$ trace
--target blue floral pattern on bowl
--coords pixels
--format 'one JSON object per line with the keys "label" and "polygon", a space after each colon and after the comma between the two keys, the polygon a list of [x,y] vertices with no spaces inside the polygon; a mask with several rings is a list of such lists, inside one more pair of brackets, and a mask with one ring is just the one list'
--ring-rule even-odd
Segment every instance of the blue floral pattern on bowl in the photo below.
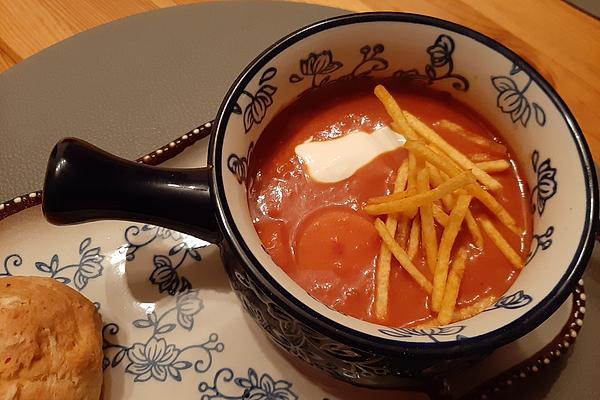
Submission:
{"label": "blue floral pattern on bowl", "polygon": [[414,83],[430,85],[436,81],[444,79],[449,79],[453,80],[452,87],[457,90],[462,91],[468,91],[470,84],[466,77],[462,75],[454,73],[454,66],[453,55],[455,48],[454,40],[448,35],[441,35],[436,39],[435,43],[427,48],[427,52],[430,57],[430,63],[425,66],[425,74],[422,74],[415,68],[407,70],[397,70],[392,76],[402,81]]}
{"label": "blue floral pattern on bowl", "polygon": [[546,207],[546,202],[557,193],[558,185],[556,178],[557,169],[552,167],[550,158],[546,158],[545,160],[540,162],[540,158],[539,151],[535,150],[532,154],[531,161],[533,169],[536,174],[537,180],[531,191],[532,204],[534,213],[537,212],[541,217]]}
{"label": "blue floral pattern on bowl", "polygon": [[[350,381],[359,377],[373,377],[390,375],[390,366],[384,357],[376,355],[348,346],[321,334],[315,329],[297,320],[267,295],[261,285],[243,270],[226,262],[226,268],[231,279],[232,285],[244,308],[275,344],[297,358],[313,366],[341,379]],[[224,257],[229,257],[227,248]]]}
{"label": "blue floral pattern on bowl", "polygon": [[227,165],[228,169],[236,178],[237,182],[241,184],[246,181],[248,168],[248,162],[254,146],[254,142],[251,142],[247,152],[246,156],[239,157],[235,154],[230,154],[227,161]]}
{"label": "blue floral pattern on bowl", "polygon": [[[558,188],[558,183],[556,179],[557,169],[553,167],[550,158],[546,158],[544,161],[540,162],[539,150],[534,150],[531,157],[531,165],[536,176],[536,180],[535,184],[531,190],[531,195],[532,213],[542,217],[545,210],[547,202],[556,195]],[[553,243],[552,236],[555,230],[554,226],[549,226],[543,234],[534,233],[530,251],[525,261],[525,265],[529,264],[540,250],[543,251],[547,250]]]}
{"label": "blue floral pattern on bowl", "polygon": [[530,87],[533,81],[531,77],[527,76],[527,80],[520,89],[515,76],[520,73],[526,75],[518,65],[513,65],[508,76],[492,76],[491,81],[493,86],[498,92],[497,105],[502,112],[510,115],[512,122],[520,122],[526,128],[531,116],[531,110],[533,109],[536,121],[540,126],[544,126],[546,122],[546,114],[542,107],[535,102],[530,102],[525,94]]}
{"label": "blue floral pattern on bowl", "polygon": [[[357,78],[368,77],[373,71],[381,71],[387,69],[389,64],[387,60],[379,55],[384,52],[384,45],[379,43],[372,46],[368,45],[361,47],[360,52],[362,58],[350,72],[335,79],[331,79],[332,73],[342,68],[345,65],[340,61],[333,60],[333,54],[331,50],[324,50],[318,54],[314,53],[310,53],[307,58],[300,60],[300,74],[295,73],[289,76],[290,83],[297,83],[303,81],[305,77],[309,77],[311,82],[311,86],[300,94],[301,95],[327,85],[335,82]],[[321,75],[323,78],[316,78]]]}
{"label": "blue floral pattern on bowl", "polygon": [[525,294],[523,290],[519,290],[519,291],[509,295],[506,295],[497,300],[491,307],[484,311],[489,311],[501,308],[511,310],[520,308],[529,305],[533,300],[532,296]]}
{"label": "blue floral pattern on bowl", "polygon": [[544,233],[540,234],[534,234],[532,242],[532,249],[529,254],[526,261],[525,265],[529,264],[529,263],[535,256],[539,251],[543,251],[547,250],[551,246],[553,242],[552,240],[552,236],[554,232],[554,226],[549,226]]}
{"label": "blue floral pattern on bowl", "polygon": [[[243,114],[244,128],[247,134],[255,124],[260,124],[264,118],[268,109],[273,103],[273,96],[277,91],[277,87],[266,83],[274,78],[277,73],[277,69],[273,67],[268,67],[263,73],[259,81],[260,88],[254,93],[245,90],[241,93],[247,97],[249,101],[244,110]],[[233,112],[237,114],[242,114],[241,108],[238,102],[235,106]]]}
{"label": "blue floral pattern on bowl", "polygon": [[[382,56],[386,46],[380,42],[372,46],[367,44],[360,48],[362,58],[350,72],[333,78],[333,73],[345,67],[341,61],[335,60],[332,50],[324,50],[319,53],[312,52],[304,59],[300,59],[300,73],[293,73],[289,78],[290,83],[298,83],[303,81],[305,77],[310,79],[311,86],[303,91],[300,96],[306,93],[327,85],[337,82],[351,79],[369,77],[372,72],[387,70],[390,62]],[[469,82],[464,76],[454,73],[454,63],[452,57],[455,47],[454,41],[449,35],[440,35],[433,45],[429,46],[426,50],[430,57],[430,62],[426,65],[424,74],[419,73],[417,68],[396,71],[391,75],[401,81],[407,81],[415,83],[431,84],[435,81],[445,79],[455,80],[452,86],[457,90],[467,91],[469,87]]]}
{"label": "blue floral pattern on bowl", "polygon": [[380,332],[391,337],[399,338],[422,337],[427,337],[432,342],[439,342],[439,338],[445,336],[450,336],[458,338],[466,338],[459,334],[465,329],[465,325],[451,325],[449,326],[421,328],[392,328],[380,329]]}

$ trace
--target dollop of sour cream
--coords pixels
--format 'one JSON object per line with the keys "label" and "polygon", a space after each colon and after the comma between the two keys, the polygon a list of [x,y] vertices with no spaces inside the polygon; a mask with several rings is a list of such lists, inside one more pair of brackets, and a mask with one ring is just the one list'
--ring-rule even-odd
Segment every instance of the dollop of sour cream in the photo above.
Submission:
{"label": "dollop of sour cream", "polygon": [[403,135],[397,133],[386,125],[370,133],[359,130],[351,132],[339,138],[323,141],[315,141],[311,139],[295,147],[295,153],[307,167],[309,174],[313,180],[325,183],[335,183],[349,178],[359,169],[367,164],[380,155],[404,146],[406,139]]}

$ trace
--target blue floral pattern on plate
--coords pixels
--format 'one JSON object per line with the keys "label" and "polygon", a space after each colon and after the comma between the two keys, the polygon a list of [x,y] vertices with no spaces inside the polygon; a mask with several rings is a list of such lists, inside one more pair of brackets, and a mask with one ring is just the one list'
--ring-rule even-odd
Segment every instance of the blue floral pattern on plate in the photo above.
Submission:
{"label": "blue floral pattern on plate", "polygon": [[[179,285],[167,285],[162,291],[157,277],[163,277],[165,267],[173,269],[174,276],[178,276],[177,269],[185,263],[201,262],[202,258],[198,250],[206,246],[197,239],[168,229],[147,225],[129,225],[121,231],[126,243],[111,254],[121,257],[128,262],[134,262],[140,253],[153,249],[152,264],[148,271],[147,280],[152,287],[159,286],[159,291],[174,299],[170,306],[160,309],[156,304],[141,317],[131,320],[127,327],[103,318],[105,322],[102,331],[104,356],[102,365],[105,370],[118,370],[131,377],[131,382],[139,385],[149,382],[162,382],[181,383],[196,376],[203,380],[213,382],[212,386],[202,382],[199,387],[205,387],[203,398],[251,399],[262,400],[274,399],[289,400],[297,399],[290,382],[276,379],[267,373],[259,375],[254,368],[249,368],[247,377],[235,377],[235,384],[241,391],[238,397],[221,397],[222,381],[232,369],[213,366],[217,355],[225,352],[225,344],[216,333],[198,325],[198,319],[205,307],[201,290],[192,288],[190,280],[179,275]],[[78,262],[61,266],[60,260],[68,258],[58,254],[51,255],[49,262],[41,261],[26,264],[22,255],[18,253],[11,253],[5,257],[0,269],[0,277],[34,273],[71,286],[85,294],[90,282],[103,277],[105,257],[100,246],[96,246],[91,236],[87,236],[78,244]],[[206,334],[205,339],[197,342],[178,343],[172,336],[179,331],[193,333],[196,340]],[[127,337],[141,335],[143,340],[126,341]],[[96,308],[103,313],[102,303],[95,301]],[[177,281],[171,275],[170,282]],[[152,248],[151,243],[160,245]],[[142,264],[134,267],[144,268]]]}
{"label": "blue floral pattern on plate", "polygon": [[18,254],[11,254],[6,256],[3,263],[2,267],[3,269],[0,273],[0,277],[5,276],[14,276],[12,268],[15,267],[19,267],[22,265],[23,261],[22,257]]}
{"label": "blue floral pattern on plate", "polygon": [[[132,324],[134,328],[151,330],[150,336],[146,342],[137,342],[130,345],[115,342],[110,337],[119,334],[120,328],[116,323],[106,324],[103,328],[103,348],[105,352],[103,363],[103,368],[116,367],[127,357],[129,363],[124,372],[135,376],[134,382],[144,382],[152,379],[163,382],[169,376],[176,381],[182,381],[181,372],[193,366],[195,371],[200,374],[210,369],[213,361],[213,353],[223,352],[224,344],[220,342],[217,333],[211,333],[205,342],[178,348],[165,339],[169,334],[179,328],[191,331],[194,325],[194,318],[203,308],[203,304],[199,296],[199,291],[191,289],[176,296],[176,305],[163,312],[159,315],[154,311],[148,313],[145,318],[134,320]],[[112,349],[117,349],[112,356],[107,355]],[[185,358],[183,354],[192,353],[196,354]]]}
{"label": "blue floral pattern on plate", "polygon": [[126,259],[130,261],[134,260],[138,250],[153,243],[157,239],[174,241],[175,243],[169,250],[167,254],[156,254],[153,258],[153,262],[154,268],[149,278],[150,282],[154,285],[157,285],[160,293],[166,292],[171,295],[188,291],[191,287],[191,284],[187,278],[179,275],[178,269],[185,261],[189,257],[200,263],[202,258],[198,250],[205,247],[210,246],[208,242],[197,240],[185,240],[188,236],[176,231],[160,227],[148,225],[132,225],[125,229],[124,237],[126,243]]}
{"label": "blue floral pattern on plate", "polygon": [[[64,284],[72,284],[78,291],[82,291],[87,285],[90,280],[95,279],[101,276],[104,268],[101,264],[105,257],[100,254],[102,248],[98,247],[91,247],[91,238],[87,237],[79,244],[79,251],[80,259],[78,263],[59,267],[59,254],[54,254],[51,258],[49,264],[41,261],[35,262],[35,268],[40,272]],[[4,271],[0,272],[0,276],[12,276],[10,269],[12,267],[19,267],[24,262],[20,254],[11,254],[5,258],[3,265]],[[64,272],[69,270],[74,272],[72,277],[66,276]]]}
{"label": "blue floral pattern on plate", "polygon": [[[202,393],[201,400],[295,400],[299,398],[292,390],[292,384],[285,380],[274,380],[270,375],[266,373],[259,377],[257,373],[253,368],[248,368],[248,377],[236,377],[230,368],[222,368],[216,374],[213,379],[212,385],[206,382],[202,382],[199,386],[200,393]],[[239,389],[231,394],[231,385],[227,385],[234,381],[234,389]],[[228,386],[227,390],[224,386]]]}

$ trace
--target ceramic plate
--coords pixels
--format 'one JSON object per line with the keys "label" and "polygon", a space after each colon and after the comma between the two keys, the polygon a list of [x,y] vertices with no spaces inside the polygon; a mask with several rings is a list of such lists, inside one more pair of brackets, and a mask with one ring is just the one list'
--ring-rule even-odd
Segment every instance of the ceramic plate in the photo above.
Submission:
{"label": "ceramic plate", "polygon": [[[65,227],[52,226],[43,219],[40,206],[41,192],[35,192],[0,204],[0,276],[17,275],[33,275],[51,277],[74,288],[94,302],[102,315],[105,377],[104,399],[161,400],[174,395],[182,399],[224,400],[363,399],[370,395],[380,399],[411,399],[428,398],[425,394],[416,392],[372,391],[341,383],[296,363],[277,350],[243,312],[237,299],[231,290],[216,247],[196,238],[163,228],[119,221],[105,221]],[[585,312],[585,296],[581,281],[576,290],[549,320],[523,338],[500,349],[481,363],[443,381],[432,381],[429,394],[435,397],[489,397],[521,382],[555,363],[574,342],[582,325]],[[207,123],[141,158],[139,162],[177,167],[199,167],[205,162],[211,124]]]}

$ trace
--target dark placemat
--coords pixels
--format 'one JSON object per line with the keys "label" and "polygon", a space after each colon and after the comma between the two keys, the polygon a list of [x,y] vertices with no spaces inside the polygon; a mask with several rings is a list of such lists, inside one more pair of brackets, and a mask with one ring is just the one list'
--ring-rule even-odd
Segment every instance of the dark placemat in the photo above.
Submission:
{"label": "dark placemat", "polygon": [[170,8],[133,16],[87,31],[55,45],[28,59],[0,75],[0,199],[6,199],[41,188],[47,157],[55,142],[65,136],[78,136],[119,155],[132,159],[159,147],[174,138],[213,118],[222,99],[234,79],[253,58],[280,37],[311,22],[344,13],[338,9],[290,3],[228,2],[199,4]]}
{"label": "dark placemat", "polygon": [[600,18],[600,1],[596,0],[567,0],[567,2],[584,12],[596,18]]}

